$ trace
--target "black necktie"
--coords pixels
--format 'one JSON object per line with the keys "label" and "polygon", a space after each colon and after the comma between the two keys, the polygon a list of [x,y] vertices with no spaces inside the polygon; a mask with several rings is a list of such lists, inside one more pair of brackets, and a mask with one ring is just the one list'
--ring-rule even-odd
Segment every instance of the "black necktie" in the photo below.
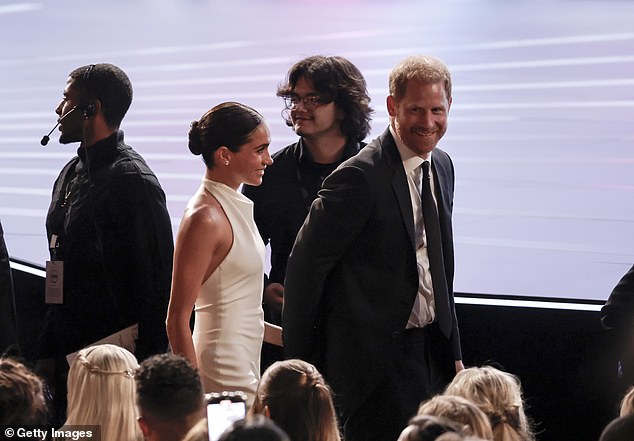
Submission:
{"label": "black necktie", "polygon": [[452,321],[449,308],[448,295],[448,291],[443,256],[441,233],[437,209],[432,194],[429,169],[430,165],[430,161],[424,161],[422,165],[423,172],[422,183],[422,210],[427,242],[427,251],[429,260],[434,296],[434,300],[436,309],[437,321],[441,331],[448,338],[451,336],[452,326]]}

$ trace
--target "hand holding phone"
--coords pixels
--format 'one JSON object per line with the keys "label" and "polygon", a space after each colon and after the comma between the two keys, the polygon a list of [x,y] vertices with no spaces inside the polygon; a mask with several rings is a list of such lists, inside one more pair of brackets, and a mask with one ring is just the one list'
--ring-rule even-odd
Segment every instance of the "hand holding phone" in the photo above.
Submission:
{"label": "hand holding phone", "polygon": [[242,419],[246,416],[246,395],[242,392],[224,392],[222,393],[210,393],[207,403],[207,416],[209,437],[209,441],[217,441],[222,433],[235,421]]}

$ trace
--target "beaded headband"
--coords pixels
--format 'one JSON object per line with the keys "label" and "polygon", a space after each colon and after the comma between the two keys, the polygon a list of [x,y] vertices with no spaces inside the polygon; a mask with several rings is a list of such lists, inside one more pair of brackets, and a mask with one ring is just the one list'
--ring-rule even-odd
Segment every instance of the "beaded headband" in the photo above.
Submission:
{"label": "beaded headband", "polygon": [[78,354],[78,361],[91,373],[99,374],[104,375],[122,375],[128,378],[134,378],[135,374],[135,369],[128,369],[113,371],[106,370],[99,367],[93,364],[88,360],[84,354]]}

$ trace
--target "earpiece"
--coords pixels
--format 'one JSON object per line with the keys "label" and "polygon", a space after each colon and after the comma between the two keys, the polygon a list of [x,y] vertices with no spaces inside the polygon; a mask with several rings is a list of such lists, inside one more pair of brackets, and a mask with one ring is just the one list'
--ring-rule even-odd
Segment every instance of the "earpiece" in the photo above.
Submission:
{"label": "earpiece", "polygon": [[90,103],[92,104],[87,104],[83,109],[83,115],[85,119],[92,117],[95,113],[96,109],[94,104]]}

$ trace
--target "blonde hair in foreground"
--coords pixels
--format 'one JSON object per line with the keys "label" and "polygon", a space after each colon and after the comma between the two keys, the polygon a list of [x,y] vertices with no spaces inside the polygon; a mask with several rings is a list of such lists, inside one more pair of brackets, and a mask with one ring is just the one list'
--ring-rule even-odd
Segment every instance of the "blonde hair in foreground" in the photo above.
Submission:
{"label": "blonde hair in foreground", "polygon": [[491,425],[486,414],[477,407],[474,403],[467,399],[459,396],[451,395],[438,395],[420,404],[418,411],[418,415],[429,415],[446,418],[464,425],[465,429],[469,434],[477,436],[481,438],[491,440],[493,436]]}
{"label": "blonde hair in foreground", "polygon": [[457,373],[453,380],[446,389],[445,394],[462,396],[477,405],[488,417],[492,428],[494,441],[534,441],[534,436],[524,410],[521,386],[519,380],[516,376],[499,370],[490,366],[468,368]]}
{"label": "blonde hair in foreground", "polygon": [[134,372],[139,365],[134,355],[125,349],[114,345],[106,344],[82,349],[71,365],[68,377],[68,404],[66,426],[77,425],[101,425],[101,441],[116,441],[143,440],[142,434],[136,420],[136,398]]}
{"label": "blonde hair in foreground", "polygon": [[263,414],[270,417],[278,426],[286,432],[292,441],[341,441],[330,388],[325,382],[322,376],[312,364],[296,359],[290,359],[273,363],[263,374],[257,389],[255,400],[250,412],[254,414]]}

